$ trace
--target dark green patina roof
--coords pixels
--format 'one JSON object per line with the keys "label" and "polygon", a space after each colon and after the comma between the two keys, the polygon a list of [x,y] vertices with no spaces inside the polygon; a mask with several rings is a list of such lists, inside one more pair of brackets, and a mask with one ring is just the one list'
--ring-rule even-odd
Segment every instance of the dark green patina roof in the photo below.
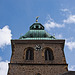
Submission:
{"label": "dark green patina roof", "polygon": [[30,30],[23,36],[22,36],[18,39],[27,40],[52,40],[56,38],[53,36],[52,36],[44,30],[44,26],[41,24],[36,22],[35,24],[34,22],[34,24],[30,26]]}
{"label": "dark green patina roof", "polygon": [[30,26],[30,30],[44,30],[44,26],[41,24],[36,22],[35,24],[34,22],[34,24]]}

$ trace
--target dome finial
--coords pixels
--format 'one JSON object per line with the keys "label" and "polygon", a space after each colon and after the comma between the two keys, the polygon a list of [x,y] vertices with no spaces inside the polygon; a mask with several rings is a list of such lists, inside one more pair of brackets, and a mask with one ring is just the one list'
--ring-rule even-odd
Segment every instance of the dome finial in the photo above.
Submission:
{"label": "dome finial", "polygon": [[36,17],[36,22],[38,22],[38,20],[39,16]]}

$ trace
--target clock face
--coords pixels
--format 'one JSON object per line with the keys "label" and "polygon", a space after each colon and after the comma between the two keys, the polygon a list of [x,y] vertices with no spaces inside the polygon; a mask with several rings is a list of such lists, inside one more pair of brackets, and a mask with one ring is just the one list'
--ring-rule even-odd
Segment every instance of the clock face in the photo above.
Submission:
{"label": "clock face", "polygon": [[41,50],[41,45],[36,45],[36,50]]}

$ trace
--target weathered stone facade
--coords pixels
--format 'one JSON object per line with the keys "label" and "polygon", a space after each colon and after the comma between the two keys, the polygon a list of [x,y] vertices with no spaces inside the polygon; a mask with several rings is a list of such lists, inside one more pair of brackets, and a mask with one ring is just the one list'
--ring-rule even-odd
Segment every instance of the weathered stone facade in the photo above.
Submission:
{"label": "weathered stone facade", "polygon": [[37,73],[40,73],[42,75],[59,75],[66,72],[65,66],[67,65],[26,65],[22,64],[24,65],[20,64],[10,64],[10,68],[11,66],[10,70],[11,69],[8,75],[37,75]]}
{"label": "weathered stone facade", "polygon": [[[10,41],[12,42],[12,53],[11,60],[9,64],[9,68],[8,75],[37,75],[39,73],[42,75],[59,75],[68,71],[67,68],[68,64],[67,66],[64,53],[64,44],[65,40],[14,40]],[[30,47],[34,49],[34,60],[26,60],[26,52],[27,48],[28,48]],[[45,60],[45,50],[46,48],[50,48],[53,52],[54,60]],[[40,50],[36,50],[35,47],[37,44],[41,45],[42,49]]]}

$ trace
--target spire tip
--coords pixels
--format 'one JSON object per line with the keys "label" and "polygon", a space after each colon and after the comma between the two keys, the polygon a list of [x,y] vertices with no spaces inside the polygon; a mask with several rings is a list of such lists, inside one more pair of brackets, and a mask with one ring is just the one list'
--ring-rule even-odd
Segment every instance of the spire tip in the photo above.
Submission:
{"label": "spire tip", "polygon": [[38,20],[39,16],[36,17],[36,22],[38,22]]}

